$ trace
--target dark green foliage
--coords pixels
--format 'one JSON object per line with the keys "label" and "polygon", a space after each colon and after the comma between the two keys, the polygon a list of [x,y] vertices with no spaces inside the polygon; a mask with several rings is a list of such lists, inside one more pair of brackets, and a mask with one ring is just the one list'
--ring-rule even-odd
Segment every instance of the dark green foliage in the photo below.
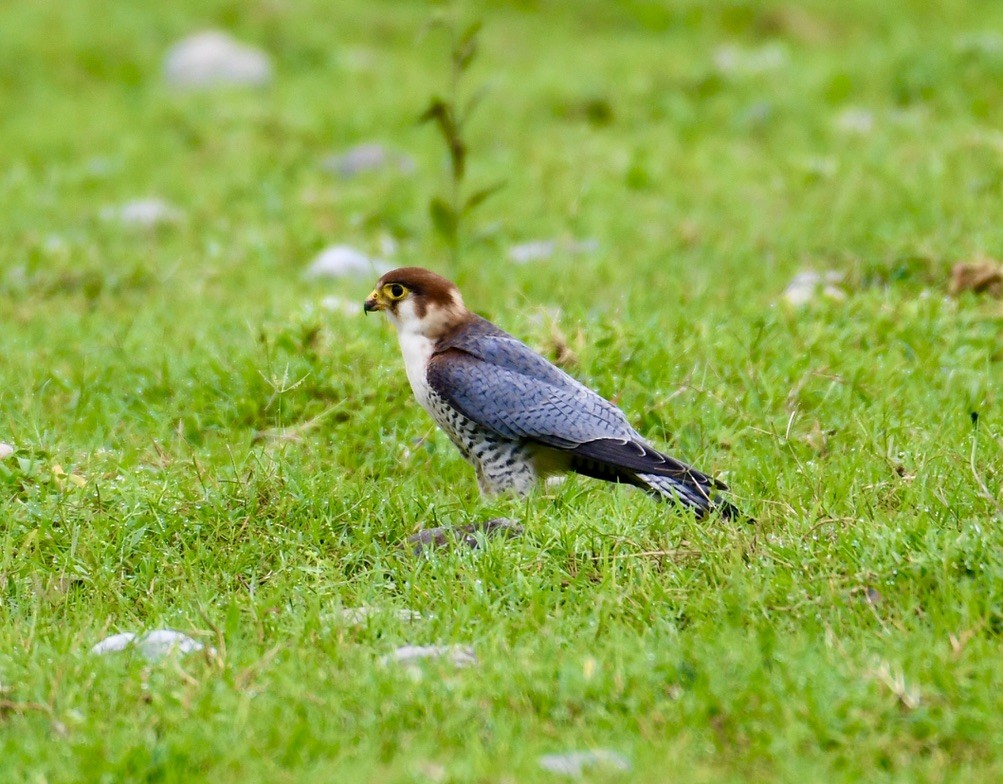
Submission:
{"label": "dark green foliage", "polygon": [[433,96],[428,106],[419,118],[419,122],[434,124],[448,152],[450,183],[447,197],[435,196],[429,200],[429,214],[434,228],[448,248],[453,267],[458,266],[465,237],[464,232],[466,218],[489,197],[504,185],[500,182],[479,189],[468,195],[465,191],[469,145],[467,135],[469,122],[485,94],[483,89],[466,98],[461,94],[464,79],[478,52],[478,38],[481,28],[481,22],[475,22],[461,29],[457,20],[439,16],[430,26],[446,31],[450,45],[450,69],[449,92],[445,97]]}

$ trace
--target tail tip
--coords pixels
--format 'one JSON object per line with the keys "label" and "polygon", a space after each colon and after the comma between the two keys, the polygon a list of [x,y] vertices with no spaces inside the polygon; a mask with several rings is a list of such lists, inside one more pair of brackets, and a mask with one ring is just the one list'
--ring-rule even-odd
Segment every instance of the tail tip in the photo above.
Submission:
{"label": "tail tip", "polygon": [[709,507],[709,511],[717,512],[722,518],[731,521],[743,521],[749,524],[754,524],[758,521],[744,513],[736,506],[726,499],[717,496],[712,499]]}

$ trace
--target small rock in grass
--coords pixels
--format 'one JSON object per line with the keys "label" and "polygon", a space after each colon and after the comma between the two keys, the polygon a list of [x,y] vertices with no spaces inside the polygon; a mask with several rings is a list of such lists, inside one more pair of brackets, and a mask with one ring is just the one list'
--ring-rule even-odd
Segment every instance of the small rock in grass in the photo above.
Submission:
{"label": "small rock in grass", "polygon": [[984,30],[962,35],[956,39],[955,46],[959,53],[980,56],[991,56],[1003,53],[1003,36],[997,30]]}
{"label": "small rock in grass", "polygon": [[606,749],[593,749],[595,750],[582,751],[545,755],[539,758],[538,763],[544,769],[550,772],[574,778],[581,778],[587,769],[596,769],[619,772],[627,772],[631,770],[631,765],[627,758],[617,752]]}
{"label": "small rock in grass", "polygon": [[392,235],[385,233],[379,237],[380,252],[385,256],[392,256],[396,254],[398,250],[398,242]]}
{"label": "small rock in grass", "polygon": [[978,294],[987,294],[996,298],[1003,298],[1003,264],[989,258],[980,258],[970,262],[960,262],[954,265],[951,271],[950,292],[953,296],[957,296],[963,292],[968,291]]}
{"label": "small rock in grass", "polygon": [[91,647],[91,653],[100,655],[124,651],[131,648],[138,650],[140,654],[150,661],[157,661],[175,653],[186,654],[202,650],[204,647],[202,643],[180,632],[167,629],[149,631],[141,636],[131,632],[126,632],[110,636]]}
{"label": "small rock in grass", "polygon": [[[388,610],[378,607],[364,605],[359,607],[340,609],[340,622],[350,626],[363,626],[369,618],[382,614],[386,614]],[[398,620],[404,622],[412,622],[421,620],[422,616],[419,612],[404,608],[399,608],[392,611],[392,615]]]}
{"label": "small rock in grass", "polygon": [[480,537],[476,534],[480,533],[487,537],[500,534],[511,538],[523,533],[523,527],[508,518],[494,518],[484,522],[455,527],[445,526],[422,530],[408,538],[407,543],[416,555],[433,548],[458,543],[473,549],[480,548]]}
{"label": "small rock in grass", "polygon": [[743,128],[751,130],[762,128],[766,126],[772,120],[776,113],[774,105],[769,101],[754,101],[737,114],[736,119],[738,125]]}
{"label": "small rock in grass", "polygon": [[509,260],[517,264],[522,264],[550,259],[557,252],[562,251],[572,255],[579,255],[595,253],[598,249],[598,243],[595,239],[565,241],[555,240],[535,240],[511,246],[508,251]]}
{"label": "small rock in grass", "polygon": [[308,279],[354,277],[366,277],[377,276],[392,269],[389,265],[381,260],[372,258],[348,245],[334,245],[324,250],[315,258],[304,274]]}
{"label": "small rock in grass", "polygon": [[556,241],[550,240],[539,240],[523,243],[510,247],[508,253],[510,260],[518,264],[523,264],[536,261],[549,259],[556,251],[557,247]]}
{"label": "small rock in grass", "polygon": [[384,663],[394,662],[404,664],[412,664],[430,659],[438,659],[447,661],[457,667],[471,666],[478,662],[472,647],[463,645],[433,646],[409,646],[398,647],[392,654],[383,658]]}
{"label": "small rock in grass", "polygon": [[363,308],[361,304],[339,296],[332,295],[324,297],[321,301],[320,304],[323,309],[333,313],[338,313],[345,316],[358,316],[363,312]]}
{"label": "small rock in grass", "polygon": [[193,89],[201,89],[225,86],[263,86],[272,80],[272,66],[268,55],[256,48],[241,43],[222,31],[208,30],[190,36],[176,43],[168,52],[164,67],[164,75],[167,82],[174,87]]}
{"label": "small rock in grass", "polygon": [[838,172],[838,163],[837,159],[831,156],[808,156],[797,162],[797,166],[811,181],[830,179]]}
{"label": "small rock in grass", "polygon": [[346,179],[354,177],[358,175],[393,167],[403,174],[412,173],[416,167],[414,161],[406,154],[391,150],[378,143],[364,143],[348,149],[341,153],[327,157],[320,164],[321,168]]}
{"label": "small rock in grass", "polygon": [[186,654],[203,650],[204,644],[180,632],[167,629],[150,631],[140,638],[136,644],[140,651],[147,659],[156,660],[175,653]]}
{"label": "small rock in grass", "polygon": [[414,763],[413,768],[418,775],[432,784],[436,784],[447,781],[449,778],[447,768],[442,764],[428,760],[424,760]]}
{"label": "small rock in grass", "polygon": [[5,459],[15,453],[15,448],[9,444],[0,441],[0,460]]}
{"label": "small rock in grass", "polygon": [[783,297],[791,306],[802,307],[816,300],[821,296],[835,300],[845,300],[846,292],[837,285],[844,279],[841,273],[834,271],[821,273],[813,271],[806,271],[797,274],[784,291]]}
{"label": "small rock in grass", "polygon": [[847,134],[866,135],[873,131],[875,124],[874,114],[869,110],[858,107],[846,107],[835,117],[834,124],[837,130]]}
{"label": "small rock in grass", "polygon": [[106,207],[101,210],[100,216],[103,220],[117,223],[123,227],[135,229],[148,230],[180,222],[182,214],[179,210],[161,199],[152,198],[130,201],[117,206]]}
{"label": "small rock in grass", "polygon": [[96,644],[91,649],[90,653],[101,655],[109,653],[122,651],[133,644],[136,638],[135,633],[129,632],[119,633],[108,637]]}
{"label": "small rock in grass", "polygon": [[16,264],[8,268],[3,276],[2,282],[2,286],[12,292],[22,292],[27,290],[30,286],[33,278],[28,273],[27,265],[21,264]]}
{"label": "small rock in grass", "polygon": [[757,75],[778,69],[784,66],[788,59],[786,50],[780,45],[774,43],[755,48],[745,48],[733,45],[722,45],[715,50],[713,56],[714,64],[718,71],[724,74],[749,75]]}
{"label": "small rock in grass", "polygon": [[583,240],[577,240],[566,243],[561,248],[569,253],[576,255],[593,254],[599,250],[599,242],[595,239],[587,239]]}

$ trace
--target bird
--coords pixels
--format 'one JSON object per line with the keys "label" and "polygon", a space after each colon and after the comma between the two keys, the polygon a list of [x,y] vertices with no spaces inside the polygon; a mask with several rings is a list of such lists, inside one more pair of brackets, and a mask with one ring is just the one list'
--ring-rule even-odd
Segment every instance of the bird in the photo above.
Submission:
{"label": "bird", "polygon": [[395,328],[412,394],[474,468],[481,493],[486,496],[509,493],[524,497],[541,481],[554,474],[572,472],[601,480],[637,486],[655,498],[676,502],[702,518],[714,511],[727,520],[742,517],[737,508],[721,495],[728,487],[722,482],[654,448],[632,427],[623,411],[502,329],[466,308],[458,287],[446,278],[422,267],[404,267],[385,272],[363,304],[364,313],[383,312]]}

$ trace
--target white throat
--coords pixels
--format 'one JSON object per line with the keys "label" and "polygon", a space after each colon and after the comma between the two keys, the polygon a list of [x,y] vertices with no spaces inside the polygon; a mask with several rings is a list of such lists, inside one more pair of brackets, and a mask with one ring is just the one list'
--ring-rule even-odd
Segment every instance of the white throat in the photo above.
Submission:
{"label": "white throat", "polygon": [[407,376],[416,400],[425,410],[430,411],[429,394],[429,387],[427,379],[427,368],[436,342],[424,333],[425,326],[415,313],[413,303],[406,300],[399,304],[397,316],[388,310],[386,314],[396,329],[399,343],[404,361]]}

